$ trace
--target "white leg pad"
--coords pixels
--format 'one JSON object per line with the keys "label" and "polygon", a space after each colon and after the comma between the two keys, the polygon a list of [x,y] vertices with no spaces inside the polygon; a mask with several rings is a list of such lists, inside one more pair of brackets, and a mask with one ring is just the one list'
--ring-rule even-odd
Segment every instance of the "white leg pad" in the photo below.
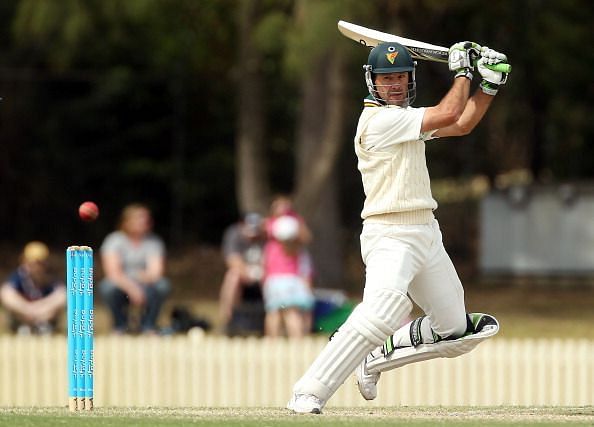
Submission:
{"label": "white leg pad", "polygon": [[390,290],[383,290],[370,294],[354,311],[334,335],[303,376],[295,385],[293,391],[297,394],[311,394],[320,399],[325,403],[353,372],[355,368],[365,357],[372,350],[383,343],[397,328],[401,320],[410,312],[412,305],[407,296],[399,292]]}
{"label": "white leg pad", "polygon": [[415,347],[403,347],[395,349],[393,352],[386,356],[381,354],[367,362],[367,372],[374,373],[382,372],[397,368],[408,364],[431,359],[443,357],[450,358],[456,357],[469,352],[475,348],[480,342],[497,334],[499,330],[499,323],[493,316],[486,314],[476,313],[469,314],[475,328],[475,332],[453,340],[445,340],[430,344],[421,344]]}

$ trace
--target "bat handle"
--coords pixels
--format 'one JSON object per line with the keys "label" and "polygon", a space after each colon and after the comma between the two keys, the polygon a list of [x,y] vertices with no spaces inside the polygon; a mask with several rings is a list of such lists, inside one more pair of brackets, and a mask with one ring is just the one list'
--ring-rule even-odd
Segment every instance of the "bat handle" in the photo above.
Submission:
{"label": "bat handle", "polygon": [[493,71],[496,71],[506,73],[510,73],[512,68],[510,64],[504,63],[499,63],[497,64],[491,65],[485,64],[485,67]]}

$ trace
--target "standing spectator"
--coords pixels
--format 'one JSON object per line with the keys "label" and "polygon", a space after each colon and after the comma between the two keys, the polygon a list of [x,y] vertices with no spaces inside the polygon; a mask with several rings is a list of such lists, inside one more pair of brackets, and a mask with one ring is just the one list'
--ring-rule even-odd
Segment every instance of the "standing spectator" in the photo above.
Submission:
{"label": "standing spectator", "polygon": [[263,329],[263,317],[262,294],[261,290],[263,273],[262,258],[265,239],[262,216],[256,213],[248,213],[238,222],[229,226],[223,235],[222,248],[223,255],[227,269],[221,287],[219,309],[221,322],[226,333],[232,335],[247,333],[261,333]]}
{"label": "standing spectator", "polygon": [[291,199],[285,196],[279,196],[271,203],[271,214],[266,223],[268,239],[264,253],[264,298],[266,311],[265,328],[267,336],[276,337],[281,334],[283,325],[289,337],[302,337],[311,330],[314,299],[312,292],[312,262],[305,245],[311,241],[311,234],[303,219],[293,209]]}
{"label": "standing spectator", "polygon": [[123,333],[129,331],[128,311],[130,304],[141,309],[140,330],[144,333],[157,333],[157,320],[162,306],[170,291],[170,284],[168,279],[164,277],[165,263],[165,245],[161,238],[152,232],[153,221],[150,209],[143,204],[135,203],[125,207],[122,212],[118,230],[111,233],[105,238],[100,250],[103,269],[105,276],[98,289],[113,315],[115,333]]}
{"label": "standing spectator", "polygon": [[52,275],[48,265],[49,249],[43,242],[33,241],[26,245],[20,257],[20,265],[0,287],[0,299],[3,305],[11,313],[11,330],[21,334],[27,334],[31,333],[40,334],[51,333],[55,328],[58,317],[66,302],[66,289],[64,283]]}

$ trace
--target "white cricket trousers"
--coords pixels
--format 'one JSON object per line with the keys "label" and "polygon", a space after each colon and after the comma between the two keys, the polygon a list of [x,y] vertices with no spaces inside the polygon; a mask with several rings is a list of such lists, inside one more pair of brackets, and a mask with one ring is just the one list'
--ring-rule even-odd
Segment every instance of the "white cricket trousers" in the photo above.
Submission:
{"label": "white cricket trousers", "polygon": [[445,338],[453,334],[460,336],[466,331],[466,318],[463,289],[453,266],[442,244],[441,234],[437,221],[424,225],[401,225],[365,224],[361,236],[362,254],[366,267],[366,281],[363,300],[339,329],[292,389],[295,394],[312,394],[325,403],[372,349],[382,345],[389,336],[394,334],[394,344],[410,345],[408,325],[400,327],[402,321],[410,312],[412,305],[407,294],[424,310],[427,316],[421,327],[422,342],[433,342],[433,331]]}
{"label": "white cricket trousers", "polygon": [[[397,225],[370,223],[364,224],[361,236],[361,252],[366,268],[365,294],[375,289],[394,289],[408,295],[426,313],[431,330],[444,338],[453,335],[462,336],[466,329],[466,314],[463,288],[456,271],[443,245],[441,233],[438,222],[434,219],[431,223],[422,225]],[[406,326],[396,332],[395,336],[408,334]]]}

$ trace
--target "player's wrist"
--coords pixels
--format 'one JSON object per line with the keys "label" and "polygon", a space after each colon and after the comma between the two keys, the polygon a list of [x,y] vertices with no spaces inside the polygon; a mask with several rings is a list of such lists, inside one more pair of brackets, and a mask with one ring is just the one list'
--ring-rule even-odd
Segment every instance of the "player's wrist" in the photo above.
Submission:
{"label": "player's wrist", "polygon": [[459,77],[463,77],[468,79],[468,80],[472,81],[473,77],[473,75],[470,69],[468,68],[461,68],[457,70],[456,71],[454,77],[455,79]]}
{"label": "player's wrist", "polygon": [[495,96],[497,93],[499,89],[499,85],[495,84],[484,79],[483,79],[479,85],[482,92],[486,94],[491,96]]}

